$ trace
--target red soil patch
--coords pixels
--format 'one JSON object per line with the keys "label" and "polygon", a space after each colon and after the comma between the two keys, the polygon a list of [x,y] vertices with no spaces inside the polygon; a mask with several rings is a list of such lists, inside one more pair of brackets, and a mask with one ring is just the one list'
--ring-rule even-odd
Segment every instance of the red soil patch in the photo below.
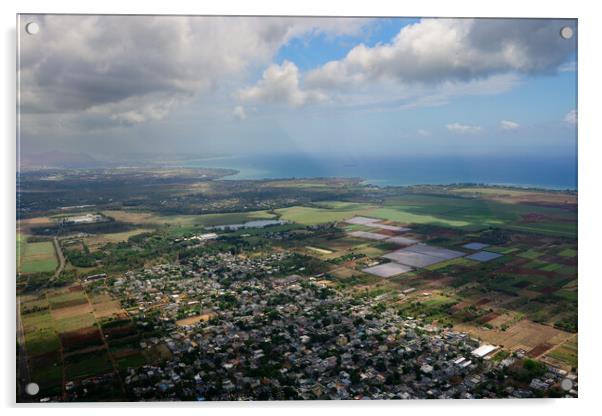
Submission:
{"label": "red soil patch", "polygon": [[61,342],[64,348],[71,351],[90,346],[102,344],[102,337],[97,327],[88,327],[76,331],[72,331],[60,334]]}
{"label": "red soil patch", "polygon": [[128,325],[111,328],[103,329],[103,332],[107,338],[112,339],[125,337],[136,333],[136,328],[132,325]]}
{"label": "red soil patch", "polygon": [[452,313],[457,312],[458,312],[471,305],[469,302],[464,301],[459,303],[458,303],[450,307],[449,309]]}
{"label": "red soil patch", "polygon": [[86,298],[76,298],[78,299],[73,299],[65,301],[55,303],[51,302],[51,306],[53,310],[56,309],[66,308],[80,305],[84,304],[88,304],[88,302]]}
{"label": "red soil patch", "polygon": [[478,322],[482,324],[484,324],[500,316],[500,314],[495,312],[491,312],[487,314],[478,319]]}
{"label": "red soil patch", "polygon": [[392,230],[381,229],[378,229],[378,234],[381,234],[389,236],[396,236],[400,233]]}
{"label": "red soil patch", "polygon": [[550,349],[553,345],[547,343],[543,343],[538,345],[528,352],[527,355],[531,358],[535,358],[539,356]]}

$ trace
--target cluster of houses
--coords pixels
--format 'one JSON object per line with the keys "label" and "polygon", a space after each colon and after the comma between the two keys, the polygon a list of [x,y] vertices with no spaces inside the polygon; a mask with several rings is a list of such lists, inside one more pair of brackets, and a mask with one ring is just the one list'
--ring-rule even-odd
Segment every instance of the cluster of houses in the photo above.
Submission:
{"label": "cluster of houses", "polygon": [[[163,347],[169,350],[170,358],[127,370],[123,378],[125,388],[131,400],[242,400],[385,399],[539,397],[558,387],[567,375],[553,369],[527,383],[517,383],[505,370],[520,363],[520,358],[510,356],[502,361],[490,358],[497,352],[497,347],[480,343],[464,333],[425,324],[420,319],[404,316],[381,302],[380,298],[351,296],[334,290],[318,277],[303,277],[282,269],[287,252],[275,252],[267,255],[248,256],[225,253],[195,257],[185,264],[166,264],[126,274],[114,283],[113,290],[122,298],[141,324],[153,326],[155,336],[140,343],[141,350]],[[574,388],[562,395],[577,395]],[[159,315],[146,314],[151,310],[160,310]],[[73,385],[72,394],[82,394]],[[209,315],[211,319],[189,319]]]}

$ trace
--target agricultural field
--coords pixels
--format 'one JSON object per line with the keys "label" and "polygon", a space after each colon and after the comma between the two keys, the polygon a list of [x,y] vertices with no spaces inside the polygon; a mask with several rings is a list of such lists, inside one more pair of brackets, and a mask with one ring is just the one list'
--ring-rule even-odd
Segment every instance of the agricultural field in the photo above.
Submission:
{"label": "agricultural field", "polygon": [[58,262],[56,258],[55,250],[52,241],[29,242],[27,236],[19,234],[17,238],[17,270],[21,273],[29,273],[52,272],[58,267]]}
{"label": "agricultural field", "polygon": [[574,211],[553,207],[546,207],[518,204],[513,204],[481,199],[461,199],[443,195],[438,196],[409,194],[393,199],[387,200],[381,205],[376,205],[335,201],[320,202],[317,206],[299,206],[275,210],[282,219],[306,225],[311,225],[334,221],[342,221],[355,216],[366,216],[395,222],[406,225],[413,224],[426,224],[470,230],[493,226],[512,230],[570,237],[576,236],[576,215]]}
{"label": "agricultural field", "polygon": [[467,188],[454,188],[450,192],[471,196],[475,196],[507,203],[527,203],[532,202],[563,205],[577,205],[577,196],[560,192],[544,192],[533,190],[527,190],[511,188],[491,187],[469,187]]}
{"label": "agricultural field", "polygon": [[305,225],[313,225],[330,222],[341,221],[345,220],[357,215],[367,215],[375,208],[365,204],[360,204],[348,203],[341,206],[337,204],[328,204],[322,203],[325,208],[306,207],[300,206],[279,209],[275,210],[282,220],[289,221]]}
{"label": "agricultural field", "polygon": [[514,351],[521,350],[527,353],[533,351],[538,353],[532,358],[537,358],[554,346],[562,343],[571,338],[573,334],[553,328],[548,326],[535,323],[528,320],[521,320],[505,330],[492,330],[459,324],[457,328],[480,338],[487,342],[495,345],[499,345],[510,351]]}
{"label": "agricultural field", "polygon": [[113,218],[118,221],[138,225],[151,225],[158,226],[165,225],[179,227],[204,226],[215,226],[242,223],[253,220],[270,219],[275,219],[276,216],[266,211],[254,211],[234,213],[207,214],[199,215],[163,215],[145,212],[123,211],[102,211],[105,215]]}
{"label": "agricultural field", "polygon": [[151,229],[147,228],[139,228],[131,230],[117,233],[111,233],[101,234],[83,238],[83,240],[87,245],[91,251],[97,250],[106,244],[111,243],[118,243],[127,241],[131,237],[144,233],[152,231]]}
{"label": "agricultural field", "polygon": [[551,359],[552,363],[559,362],[567,364],[573,368],[577,368],[578,364],[578,339],[576,335],[559,346],[548,352],[545,357],[547,359]]}
{"label": "agricultural field", "polygon": [[59,289],[46,290],[36,295],[23,296],[21,302],[21,319],[29,368],[32,377],[41,387],[42,394],[52,395],[61,394],[65,382],[112,373],[132,367],[145,364],[148,360],[134,348],[137,344],[137,331],[129,318],[123,319],[127,314],[121,307],[119,302],[107,294],[99,293],[88,296],[83,286],[76,284]]}

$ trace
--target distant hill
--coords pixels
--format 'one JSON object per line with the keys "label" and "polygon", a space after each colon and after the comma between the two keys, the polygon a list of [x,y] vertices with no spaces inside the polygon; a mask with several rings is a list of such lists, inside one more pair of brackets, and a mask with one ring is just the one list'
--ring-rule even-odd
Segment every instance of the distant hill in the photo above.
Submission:
{"label": "distant hill", "polygon": [[45,153],[35,154],[21,155],[20,164],[22,168],[90,168],[99,167],[102,163],[85,153],[76,153],[56,151],[43,152]]}

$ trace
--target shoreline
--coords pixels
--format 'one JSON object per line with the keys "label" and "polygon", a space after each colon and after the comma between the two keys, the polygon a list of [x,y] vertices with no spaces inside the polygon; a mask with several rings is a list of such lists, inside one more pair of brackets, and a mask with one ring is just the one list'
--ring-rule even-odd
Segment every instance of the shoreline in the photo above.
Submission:
{"label": "shoreline", "polygon": [[241,169],[229,168],[227,169],[236,170],[239,172],[216,179],[220,181],[273,181],[302,180],[359,179],[361,185],[370,186],[375,186],[381,188],[404,188],[424,186],[451,187],[472,187],[476,188],[481,187],[528,191],[539,191],[565,193],[578,193],[578,188],[574,188],[559,186],[552,186],[533,184],[494,183],[461,182],[433,183],[384,184],[377,182],[384,182],[385,180],[366,179],[359,177],[329,176],[310,176],[288,177],[269,177],[255,178],[233,177],[241,174]]}
{"label": "shoreline", "polygon": [[[330,178],[359,178],[362,184],[382,187],[403,187],[437,185],[446,186],[462,184],[523,189],[538,189],[548,191],[557,191],[578,192],[578,173],[576,165],[574,172],[571,167],[560,175],[554,169],[555,165],[544,162],[541,169],[524,168],[524,172],[516,173],[516,168],[523,168],[526,162],[520,160],[507,166],[501,165],[497,158],[492,169],[481,161],[466,165],[447,164],[442,170],[438,164],[426,165],[418,159],[409,165],[406,160],[393,161],[389,160],[380,165],[369,162],[356,168],[345,165],[336,165],[340,160],[320,160],[315,166],[303,164],[304,159],[292,159],[290,168],[279,162],[274,164],[270,158],[264,164],[232,157],[222,157],[210,159],[198,160],[192,163],[180,163],[180,167],[226,168],[238,171],[234,174],[225,176],[220,180],[274,180]],[[546,173],[551,168],[553,173]],[[430,165],[436,167],[429,169]]]}

